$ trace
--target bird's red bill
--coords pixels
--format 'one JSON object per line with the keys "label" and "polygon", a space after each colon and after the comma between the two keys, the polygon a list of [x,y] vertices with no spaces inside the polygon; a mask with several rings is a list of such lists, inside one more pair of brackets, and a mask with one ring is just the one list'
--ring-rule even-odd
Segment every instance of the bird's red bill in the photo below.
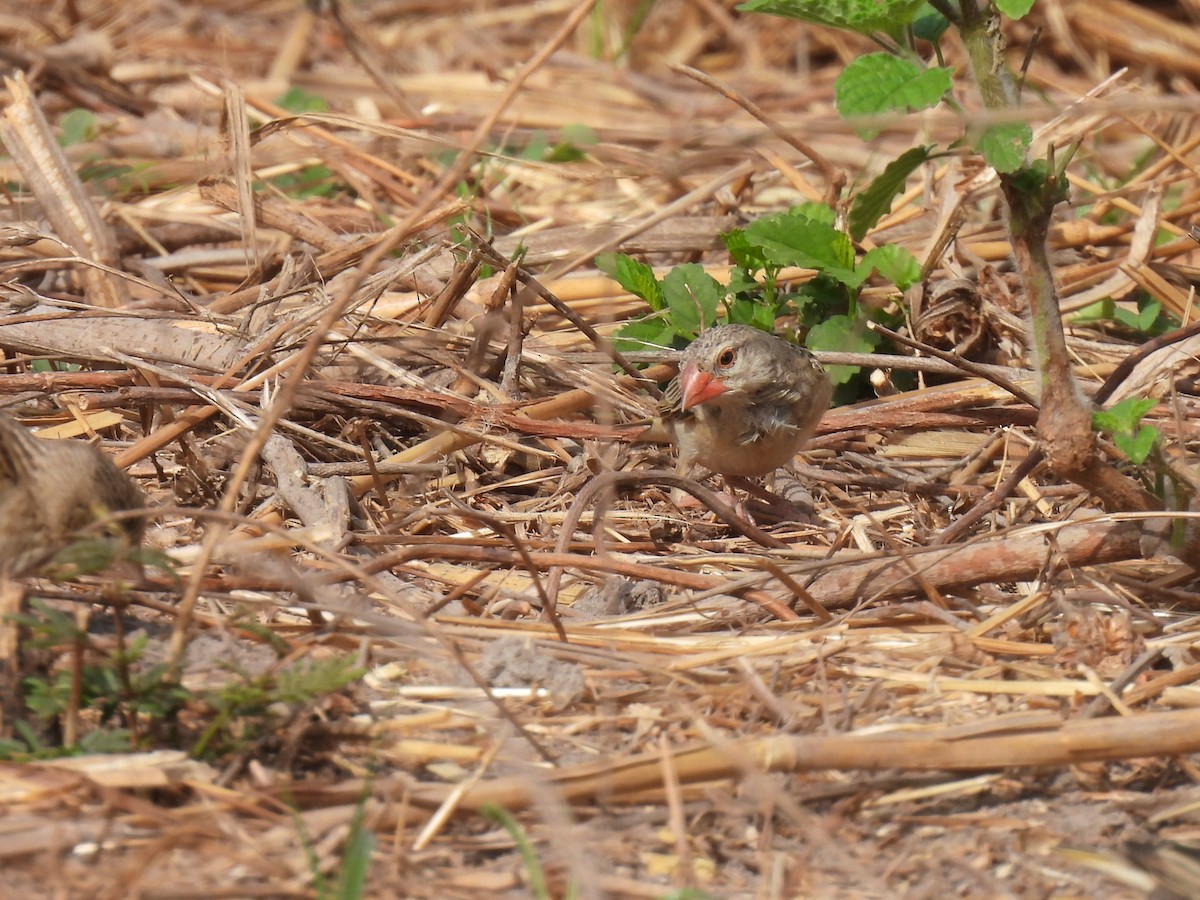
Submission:
{"label": "bird's red bill", "polygon": [[682,390],[682,409],[687,410],[720,395],[728,390],[727,385],[721,380],[713,377],[711,373],[699,369],[694,363],[689,361],[682,369],[680,375],[680,386]]}

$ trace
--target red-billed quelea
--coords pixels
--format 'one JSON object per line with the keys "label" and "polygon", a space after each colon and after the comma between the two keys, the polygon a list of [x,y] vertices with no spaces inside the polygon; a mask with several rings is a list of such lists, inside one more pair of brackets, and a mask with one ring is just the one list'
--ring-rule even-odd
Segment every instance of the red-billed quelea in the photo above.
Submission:
{"label": "red-billed quelea", "polygon": [[[80,440],[41,440],[7,415],[0,414],[0,575],[16,578],[33,572],[70,541],[74,533],[110,513],[145,507],[144,497],[134,482],[97,448]],[[121,519],[117,527],[133,543],[140,543],[145,524],[141,518]]]}
{"label": "red-billed quelea", "polygon": [[[34,573],[79,531],[114,511],[143,507],[141,490],[98,449],[82,441],[39,439],[7,415],[0,414],[0,734],[11,737],[14,720],[26,712],[22,694],[22,677],[41,664],[25,653],[18,616],[27,610],[27,595],[15,579]],[[141,518],[122,519],[117,526],[130,540],[140,542],[144,526]]]}
{"label": "red-billed quelea", "polygon": [[722,325],[706,331],[682,353],[680,375],[669,385],[660,408],[664,426],[672,432],[679,449],[679,469],[686,473],[696,464],[728,477],[764,476],[789,463],[812,435],[831,401],[832,385],[823,368],[807,350],[766,332],[744,325]]}

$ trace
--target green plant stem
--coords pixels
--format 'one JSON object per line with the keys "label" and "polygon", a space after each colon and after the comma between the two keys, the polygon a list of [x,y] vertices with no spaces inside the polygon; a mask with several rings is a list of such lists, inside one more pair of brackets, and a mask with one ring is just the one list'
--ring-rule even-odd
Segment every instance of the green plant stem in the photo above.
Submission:
{"label": "green plant stem", "polygon": [[[1009,209],[1009,236],[1030,309],[1032,337],[1040,380],[1038,432],[1053,472],[1092,491],[1110,510],[1146,510],[1159,508],[1159,504],[1141,485],[1123,476],[1098,457],[1090,410],[1072,375],[1059,304],[1046,245],[1053,210],[1063,191],[1062,175],[1055,170],[1052,157],[1044,175],[1029,166],[1000,176],[1001,187]],[[974,0],[962,0],[961,34],[981,96],[988,111],[1016,108],[1019,94],[1016,81],[1003,59],[1003,39],[998,20],[988,4],[981,5]]]}
{"label": "green plant stem", "polygon": [[973,75],[979,88],[985,107],[989,110],[1002,110],[1016,107],[1018,102],[1017,85],[1003,58],[1004,37],[999,27],[999,20],[986,3],[982,8],[973,0],[963,0],[961,7],[963,15],[960,30],[970,61]]}

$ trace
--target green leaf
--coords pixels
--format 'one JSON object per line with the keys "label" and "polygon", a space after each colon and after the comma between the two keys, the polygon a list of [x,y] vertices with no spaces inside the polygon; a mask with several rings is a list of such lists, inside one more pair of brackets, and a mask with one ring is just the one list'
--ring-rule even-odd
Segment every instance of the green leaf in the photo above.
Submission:
{"label": "green leaf", "polygon": [[80,179],[85,182],[96,182],[113,179],[119,179],[133,173],[132,167],[124,165],[97,161],[93,163],[86,163],[80,166],[77,172]]}
{"label": "green leaf", "polygon": [[832,315],[845,312],[849,298],[845,286],[824,275],[818,275],[797,288],[788,299],[803,326],[811,327],[823,321]]}
{"label": "green leaf", "polygon": [[1105,298],[1080,309],[1072,319],[1072,323],[1086,323],[1096,321],[1112,320],[1114,318],[1115,304],[1112,298]]}
{"label": "green leaf", "polygon": [[544,161],[550,152],[550,145],[548,137],[544,130],[536,129],[530,134],[528,142],[523,148],[515,153],[519,158],[532,161]]}
{"label": "green leaf", "polygon": [[937,44],[949,26],[949,22],[944,15],[926,2],[913,21],[913,32],[916,37],[931,43]]}
{"label": "green leaf", "polygon": [[588,147],[595,146],[598,142],[598,137],[594,129],[585,123],[568,123],[560,128],[560,142],[567,143],[580,147]]}
{"label": "green leaf", "polygon": [[328,105],[324,99],[318,95],[309,93],[298,87],[293,86],[275,100],[275,104],[293,113],[302,114],[308,112],[328,112]]}
{"label": "green leaf", "polygon": [[751,244],[743,228],[734,228],[727,232],[721,233],[721,238],[735,264],[743,269],[751,272],[765,269],[766,261],[759,247]]}
{"label": "green leaf", "polygon": [[1151,298],[1140,307],[1137,322],[1137,330],[1141,332],[1148,332],[1153,326],[1157,320],[1161,312],[1161,304],[1157,299]]}
{"label": "green leaf", "polygon": [[1114,444],[1135,464],[1139,465],[1143,463],[1159,437],[1157,428],[1141,425],[1141,419],[1159,402],[1150,398],[1128,397],[1108,409],[1094,412],[1092,416],[1093,427],[1112,435]]}
{"label": "green leaf", "polygon": [[799,217],[833,226],[836,220],[836,211],[826,203],[811,201],[807,201],[789,208],[788,215]]}
{"label": "green leaf", "polygon": [[[910,60],[883,53],[874,53],[854,59],[840,74],[835,84],[835,101],[839,114],[846,118],[895,111],[903,112],[928,108],[937,104],[952,86],[952,69],[940,67],[922,68]],[[872,135],[878,129],[870,129]]]}
{"label": "green leaf", "polygon": [[595,263],[599,269],[617,281],[623,289],[646,301],[653,311],[661,311],[664,307],[663,290],[651,267],[625,254],[613,253],[605,253],[596,257]]}
{"label": "green leaf", "polygon": [[728,297],[735,297],[740,295],[744,297],[758,296],[762,293],[763,287],[753,276],[752,272],[740,266],[733,266],[730,271],[730,278],[725,290]]}
{"label": "green leaf", "polygon": [[670,348],[676,335],[674,327],[660,315],[626,323],[616,332],[614,345],[619,352],[635,352]]}
{"label": "green leaf", "polygon": [[675,267],[663,280],[663,294],[670,313],[671,322],[676,332],[688,336],[696,336],[707,327],[715,323],[718,306],[725,295],[725,288],[705,271],[702,266],[692,263]]}
{"label": "green leaf", "polygon": [[281,174],[272,178],[271,183],[284,192],[296,198],[301,199],[317,196],[331,196],[339,190],[339,184],[333,171],[324,165],[317,164],[294,171]]}
{"label": "green leaf", "polygon": [[1017,20],[1025,16],[1031,9],[1034,4],[1034,0],[994,0],[994,4],[1001,13],[1011,19]]}
{"label": "green leaf", "polygon": [[1152,398],[1140,398],[1130,396],[1108,408],[1105,412],[1115,417],[1119,424],[1117,430],[1123,430],[1131,433],[1145,415],[1158,405],[1158,401]]}
{"label": "green leaf", "polygon": [[566,124],[560,129],[558,142],[545,154],[544,161],[553,163],[578,161],[586,158],[587,155],[583,148],[593,146],[598,143],[597,135],[593,129],[585,124],[579,123]]}
{"label": "green leaf", "polygon": [[1159,430],[1151,426],[1142,426],[1135,436],[1123,435],[1114,435],[1114,443],[1120,451],[1126,455],[1130,461],[1137,465],[1143,464],[1160,436]]}
{"label": "green leaf", "polygon": [[776,318],[774,307],[767,304],[744,298],[739,298],[728,305],[728,319],[731,323],[749,325],[768,332],[773,332]]}
{"label": "green leaf", "polygon": [[370,869],[371,857],[376,845],[375,836],[365,822],[365,801],[360,801],[356,806],[343,853],[342,865],[337,884],[336,896],[342,900],[364,897]]}
{"label": "green leaf", "polygon": [[117,543],[98,536],[89,536],[78,539],[55,554],[52,563],[57,575],[64,578],[99,572],[110,567],[117,557],[120,548]]}
{"label": "green leaf", "polygon": [[797,19],[811,23],[849,30],[866,35],[881,31],[894,35],[912,21],[925,0],[749,0],[736,7],[739,11],[767,13]]}
{"label": "green leaf", "polygon": [[796,266],[815,269],[856,290],[863,277],[855,271],[855,259],[853,247],[848,236],[827,224],[788,214],[779,214],[755,220],[746,227],[746,234],[750,242],[761,249],[768,262],[781,266]]}
{"label": "green leaf", "polygon": [[287,703],[306,703],[318,697],[336,691],[357,680],[364,674],[363,670],[356,667],[354,657],[349,655],[340,657],[335,656],[320,660],[309,660],[295,663],[276,673],[274,689],[270,696],[271,702],[280,701]]}
{"label": "green leaf", "polygon": [[[837,315],[829,318],[811,328],[804,343],[809,349],[821,351],[871,353],[880,337],[865,328],[861,322],[853,322],[847,315]],[[860,366],[826,365],[826,371],[835,386],[846,382],[861,370]]]}
{"label": "green leaf", "polygon": [[908,176],[929,158],[929,153],[933,145],[910,148],[886,166],[883,172],[855,197],[848,216],[850,235],[855,240],[861,240],[872,227],[890,210],[892,200],[903,191]]}
{"label": "green leaf", "polygon": [[859,263],[858,270],[863,273],[864,282],[873,270],[878,270],[881,275],[902,290],[906,290],[921,279],[921,265],[909,251],[897,245],[881,245],[867,252]]}
{"label": "green leaf", "polygon": [[1032,140],[1032,131],[1028,123],[1002,123],[990,126],[981,133],[975,142],[976,149],[983,155],[988,164],[1001,173],[1014,172],[1022,165]]}
{"label": "green leaf", "polygon": [[1132,330],[1138,331],[1138,314],[1130,310],[1115,305],[1114,302],[1110,318],[1114,321]]}
{"label": "green leaf", "polygon": [[528,837],[517,821],[507,809],[495,803],[485,803],[480,809],[481,815],[507,830],[518,850],[526,869],[530,894],[536,900],[547,900],[551,896],[540,861],[534,848]]}
{"label": "green leaf", "polygon": [[87,109],[81,108],[74,108],[63,114],[59,121],[59,134],[58,141],[60,146],[67,147],[83,143],[94,138],[97,132],[97,119],[94,113]]}

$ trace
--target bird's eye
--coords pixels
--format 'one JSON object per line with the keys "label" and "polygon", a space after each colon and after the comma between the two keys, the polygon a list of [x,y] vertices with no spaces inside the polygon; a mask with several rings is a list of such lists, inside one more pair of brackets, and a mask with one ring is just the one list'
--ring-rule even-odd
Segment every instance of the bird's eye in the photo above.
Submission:
{"label": "bird's eye", "polygon": [[727,368],[732,366],[737,356],[737,352],[735,348],[726,348],[717,356],[717,365],[722,368]]}

